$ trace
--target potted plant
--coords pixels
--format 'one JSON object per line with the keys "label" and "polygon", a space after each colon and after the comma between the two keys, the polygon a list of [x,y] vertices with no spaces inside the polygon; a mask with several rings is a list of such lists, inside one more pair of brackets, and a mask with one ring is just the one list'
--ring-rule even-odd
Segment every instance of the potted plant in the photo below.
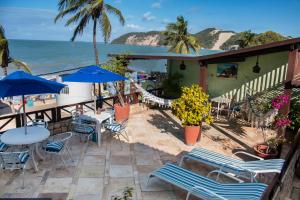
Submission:
{"label": "potted plant", "polygon": [[[283,144],[284,139],[282,135],[277,135],[277,137],[273,138],[270,139],[266,141],[266,137],[264,134],[264,138],[265,142],[262,144],[258,144],[253,147],[254,150],[257,156],[258,156],[265,159],[278,157],[279,153],[279,147],[281,147],[282,142]],[[283,129],[291,124],[291,120],[287,117],[286,116],[282,116],[278,110],[279,110],[289,102],[289,96],[285,94],[281,94],[272,99],[271,106],[272,109],[276,110],[276,115],[271,123],[270,127],[272,127],[276,129]]]}
{"label": "potted plant", "polygon": [[[125,120],[129,118],[130,108],[130,107],[129,103],[124,101],[124,81],[119,81],[121,82],[115,82],[114,85],[118,98],[118,102],[114,104],[115,116],[116,121],[120,122]],[[102,66],[103,68],[119,74],[125,77],[125,73],[130,71],[128,67],[129,62],[126,55],[119,55],[121,56],[114,57],[112,58],[108,61]]]}
{"label": "potted plant", "polygon": [[173,101],[172,106],[172,111],[175,116],[177,116],[182,122],[183,127],[184,125],[185,143],[188,145],[194,145],[199,137],[200,138],[202,122],[204,121],[209,125],[212,121],[212,117],[210,113],[211,108],[211,104],[209,101],[209,96],[204,92],[200,86],[196,85],[192,85],[191,87],[182,87],[182,93],[181,97]]}

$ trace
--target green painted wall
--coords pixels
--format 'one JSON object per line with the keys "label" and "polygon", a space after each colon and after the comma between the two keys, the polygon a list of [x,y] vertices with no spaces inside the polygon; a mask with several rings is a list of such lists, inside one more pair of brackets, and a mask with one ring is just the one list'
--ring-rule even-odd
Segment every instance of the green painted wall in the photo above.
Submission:
{"label": "green painted wall", "polygon": [[181,62],[172,60],[171,59],[168,63],[168,71],[170,74],[179,73],[183,75],[183,77],[181,83],[182,86],[189,86],[193,84],[194,83],[199,83],[199,78],[200,70],[198,62],[192,61],[184,61],[186,68],[185,70],[181,70],[180,67]]}
{"label": "green painted wall", "polygon": [[[272,87],[282,82],[285,78],[288,58],[288,52],[280,52],[264,55],[259,57],[259,63],[261,70],[259,74],[252,73],[252,68],[256,62],[256,57],[249,57],[243,62],[234,62],[238,64],[238,73],[237,78],[222,78],[216,77],[217,67],[218,64],[212,64],[208,65],[208,92],[211,97],[222,96],[227,96],[229,97],[236,96],[237,101],[244,99],[245,93],[247,88],[251,88],[255,92],[263,91]],[[173,73],[177,72],[181,73],[185,76],[182,81],[182,85],[187,86],[199,82],[199,65],[197,61],[186,61],[187,69],[183,71],[179,69],[180,61],[169,61],[169,73]]]}

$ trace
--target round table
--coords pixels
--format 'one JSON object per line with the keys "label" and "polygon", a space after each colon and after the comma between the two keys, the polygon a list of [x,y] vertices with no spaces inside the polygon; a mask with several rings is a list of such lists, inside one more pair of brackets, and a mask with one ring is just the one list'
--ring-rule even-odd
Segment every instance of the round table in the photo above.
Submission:
{"label": "round table", "polygon": [[[35,144],[36,149],[36,153],[37,153],[39,157],[42,157],[38,150],[38,146],[37,144],[43,141],[49,137],[51,132],[47,129],[42,127],[36,126],[30,126],[26,128],[27,129],[27,133],[25,134],[25,127],[15,128],[16,129],[11,129],[7,131],[1,135],[0,140],[4,143],[8,145],[30,145]],[[38,171],[37,164],[35,161],[33,153],[33,149],[31,148],[30,150],[31,158],[33,162],[33,165],[36,171]]]}

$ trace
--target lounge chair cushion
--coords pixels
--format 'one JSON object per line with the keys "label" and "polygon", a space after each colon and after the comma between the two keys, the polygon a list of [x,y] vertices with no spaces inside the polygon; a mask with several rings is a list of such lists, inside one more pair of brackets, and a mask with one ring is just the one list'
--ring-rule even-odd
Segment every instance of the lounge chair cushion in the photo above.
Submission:
{"label": "lounge chair cushion", "polygon": [[60,152],[64,145],[64,143],[60,141],[57,141],[53,142],[48,142],[45,147],[44,149],[47,151],[52,152]]}
{"label": "lounge chair cushion", "polygon": [[[212,195],[202,189],[203,188],[227,199],[234,200],[241,200],[246,199],[257,200],[261,199],[264,192],[267,187],[267,185],[260,183],[232,183],[228,184],[222,183],[217,182],[206,177],[204,177],[186,169],[180,167],[176,165],[168,163],[168,164],[150,174],[150,176],[155,176],[167,182],[168,182],[188,191],[193,191],[192,193],[197,196],[204,199],[214,199]],[[198,186],[202,187],[200,188],[194,188]]]}
{"label": "lounge chair cushion", "polygon": [[6,150],[8,146],[4,143],[0,141],[0,152],[5,151]]}
{"label": "lounge chair cushion", "polygon": [[221,167],[223,170],[228,171],[235,173],[250,173],[248,172],[257,173],[262,173],[275,172],[280,173],[282,168],[285,161],[282,159],[259,160],[251,161],[245,161],[235,158],[228,156],[202,148],[195,148],[185,156],[191,159],[196,160],[215,167]]}

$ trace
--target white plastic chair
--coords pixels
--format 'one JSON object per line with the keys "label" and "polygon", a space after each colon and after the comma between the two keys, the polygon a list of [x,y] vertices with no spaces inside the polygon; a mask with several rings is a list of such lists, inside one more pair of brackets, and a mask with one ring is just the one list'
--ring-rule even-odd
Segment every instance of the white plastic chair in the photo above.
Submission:
{"label": "white plastic chair", "polygon": [[12,170],[21,169],[22,171],[22,188],[24,188],[24,170],[29,159],[29,150],[24,150],[26,151],[4,152],[0,152],[0,163],[1,169],[6,170]]}
{"label": "white plastic chair", "polygon": [[65,167],[67,167],[65,160],[63,156],[65,152],[69,155],[70,159],[74,162],[70,152],[69,141],[72,138],[73,134],[72,132],[67,132],[59,134],[58,134],[54,136],[50,139],[47,142],[42,148],[43,148],[45,153],[59,156]]}

